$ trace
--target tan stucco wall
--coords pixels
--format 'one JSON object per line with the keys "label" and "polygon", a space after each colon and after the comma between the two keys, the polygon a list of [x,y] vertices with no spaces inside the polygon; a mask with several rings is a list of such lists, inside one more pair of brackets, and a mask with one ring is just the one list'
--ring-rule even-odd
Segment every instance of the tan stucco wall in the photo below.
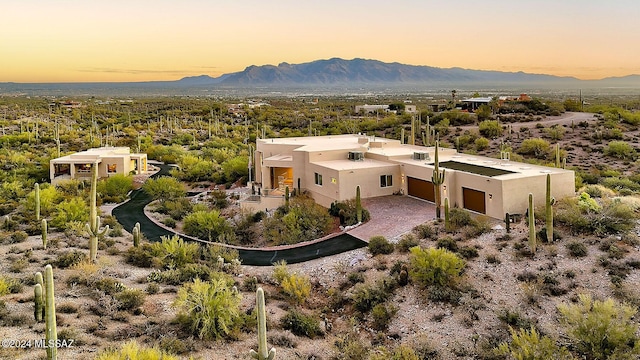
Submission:
{"label": "tan stucco wall", "polygon": [[[534,177],[506,180],[503,182],[503,191],[504,207],[502,215],[507,212],[524,214],[528,206],[528,194],[532,193],[534,197],[534,202],[535,206],[539,206],[544,205],[546,194],[546,174],[541,174]],[[575,177],[573,172],[568,172],[556,173],[551,174],[551,195],[557,199],[575,195]]]}

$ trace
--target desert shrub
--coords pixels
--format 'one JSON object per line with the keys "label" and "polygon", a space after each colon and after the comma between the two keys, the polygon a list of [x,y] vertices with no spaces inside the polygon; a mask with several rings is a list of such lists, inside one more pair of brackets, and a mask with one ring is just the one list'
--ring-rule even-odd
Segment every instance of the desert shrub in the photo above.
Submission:
{"label": "desert shrub", "polygon": [[220,215],[219,211],[215,210],[209,211],[197,211],[187,215],[184,219],[184,230],[187,235],[210,241],[217,241],[221,235],[229,235],[232,233],[230,225],[225,218]]}
{"label": "desert shrub", "polygon": [[518,330],[510,329],[511,335],[511,343],[502,343],[498,348],[498,353],[509,356],[515,359],[527,360],[548,359],[566,359],[568,360],[573,358],[566,348],[557,346],[553,340],[546,336],[540,336],[533,326],[530,330],[520,329]]}
{"label": "desert shrub", "polygon": [[611,197],[615,195],[613,191],[602,185],[594,184],[590,184],[592,185],[587,185],[582,188],[577,192],[581,193],[584,192],[588,194],[591,198],[596,198]]}
{"label": "desert shrub", "polygon": [[473,247],[466,246],[459,249],[458,252],[464,259],[470,259],[475,258],[479,256],[478,250],[477,249]]}
{"label": "desert shrub", "polygon": [[281,207],[274,216],[268,218],[263,221],[264,227],[263,232],[265,239],[277,245],[284,244],[292,244],[316,239],[326,235],[331,228],[332,224],[332,218],[326,209],[316,203],[310,196],[302,194],[292,198],[288,207]]}
{"label": "desert shrub", "polygon": [[9,286],[9,282],[11,281],[3,277],[0,277],[0,296],[6,295],[10,293]]}
{"label": "desert shrub", "polygon": [[149,283],[147,286],[145,292],[146,290],[147,294],[151,295],[159,293],[160,290],[160,286],[156,283]]}
{"label": "desert shrub", "polygon": [[177,223],[175,222],[177,221],[170,217],[169,217],[162,220],[162,224],[163,224],[170,228],[175,228]]}
{"label": "desert shrub", "polygon": [[614,157],[620,159],[630,159],[632,160],[636,158],[636,151],[634,147],[624,141],[620,141],[614,140],[615,141],[610,141],[603,151],[605,155]]}
{"label": "desert shrub", "polygon": [[494,139],[502,135],[503,129],[499,122],[496,120],[486,120],[478,123],[479,129],[479,133],[485,137],[488,138]]}
{"label": "desert shrub", "polygon": [[355,309],[362,314],[369,312],[374,307],[387,301],[392,294],[392,292],[396,285],[395,282],[384,279],[382,279],[373,284],[356,284],[351,300],[352,299]]}
{"label": "desert shrub", "polygon": [[281,260],[273,264],[274,266],[272,276],[275,281],[279,284],[281,284],[284,279],[289,276],[289,273],[286,262],[285,260]]}
{"label": "desert shrub", "polygon": [[100,193],[102,201],[106,203],[119,203],[126,200],[128,192],[133,189],[133,176],[121,174],[116,174],[110,176],[107,178],[98,182],[97,188],[97,192]]}
{"label": "desert shrub", "polygon": [[304,336],[309,338],[313,338],[325,335],[321,328],[318,320],[312,316],[303,313],[296,310],[290,310],[281,320],[281,325],[284,329],[289,330],[294,334],[298,336]]}
{"label": "desert shrub", "polygon": [[417,226],[413,228],[413,233],[414,231],[417,235],[419,239],[424,239],[431,240],[436,234],[436,232],[430,224],[426,223],[418,225]]}
{"label": "desert shrub", "polygon": [[124,290],[116,294],[115,297],[118,302],[118,310],[132,310],[140,307],[144,302],[145,297],[144,292],[138,289],[124,289]]}
{"label": "desert shrub", "polygon": [[20,243],[26,241],[28,237],[28,235],[25,231],[19,230],[11,233],[10,238],[10,243],[14,244],[15,243]]}
{"label": "desert shrub", "polygon": [[179,322],[188,327],[190,331],[200,339],[215,339],[228,337],[232,335],[240,325],[240,307],[241,295],[230,287],[228,283],[222,279],[218,279],[208,282],[204,282],[196,278],[193,283],[186,284],[180,288],[174,304],[179,310]]}
{"label": "desert shrub", "polygon": [[[349,200],[338,202],[337,201],[332,203],[329,209],[329,214],[335,217],[339,217],[341,225],[346,226],[354,225],[357,223],[357,219],[356,204],[355,199],[349,199]],[[370,214],[368,210],[362,207],[362,223],[367,222],[370,218]]]}
{"label": "desert shrub", "polygon": [[617,304],[611,299],[601,301],[592,299],[590,295],[580,294],[577,303],[568,305],[564,304],[559,305],[558,309],[561,315],[561,323],[567,330],[567,334],[578,352],[590,359],[636,359],[640,354],[640,339],[637,334],[638,324],[632,320],[637,310],[630,306]]}
{"label": "desert shrub", "polygon": [[578,233],[593,234],[600,236],[627,232],[635,226],[637,215],[630,206],[618,200],[608,200],[604,201],[602,206],[599,204],[586,193],[582,193],[579,198],[565,199],[560,201],[558,206],[556,215],[554,219],[558,224],[568,226],[574,234]]}
{"label": "desert shrub", "polygon": [[239,260],[239,254],[238,250],[233,248],[216,244],[208,244],[205,249],[204,254],[204,258],[211,263],[212,262],[217,262],[218,256],[224,259],[225,263],[231,263],[235,261]]}
{"label": "desert shrub", "polygon": [[176,234],[175,236],[169,237],[163,236],[161,242],[157,242],[152,244],[153,255],[160,258],[165,267],[170,268],[179,268],[189,263],[194,263],[199,253],[199,244],[195,243],[186,242]]}
{"label": "desert shrub", "polygon": [[150,243],[145,243],[138,247],[130,247],[125,254],[125,261],[129,264],[140,267],[145,268],[152,267],[154,263],[153,247]]}
{"label": "desert shrub", "polygon": [[473,220],[469,212],[463,209],[453,207],[455,208],[450,209],[450,224],[451,228],[456,230],[468,225],[472,225],[474,221]]}
{"label": "desert shrub", "polygon": [[436,285],[444,286],[454,284],[460,278],[465,266],[465,261],[461,259],[453,253],[445,249],[430,248],[424,249],[419,247],[415,247],[410,249],[410,269],[409,273],[413,281],[423,286]]}
{"label": "desert shrub", "polygon": [[448,235],[447,237],[439,238],[436,242],[436,247],[448,250],[452,252],[457,252],[459,248],[458,249],[457,241]]}
{"label": "desert shrub", "polygon": [[421,359],[411,347],[404,345],[400,345],[392,351],[390,351],[383,347],[381,347],[374,349],[372,354],[370,355],[369,360],[419,360]]}
{"label": "desert shrub", "polygon": [[383,331],[387,329],[392,319],[398,311],[397,307],[383,303],[381,303],[374,306],[371,311],[372,321],[372,327],[379,331]]}
{"label": "desert shrub", "polygon": [[419,241],[413,233],[410,233],[403,235],[399,241],[396,246],[399,252],[404,253],[408,253],[409,249],[415,246],[419,245]]}
{"label": "desert shrub", "polygon": [[481,138],[477,138],[474,142],[475,147],[477,151],[481,151],[487,149],[489,146],[490,142],[487,138],[483,137],[479,137]]}
{"label": "desert shrub", "polygon": [[360,283],[364,283],[365,281],[365,276],[363,272],[356,271],[350,273],[347,278],[349,282],[350,283],[356,285],[354,284]]}
{"label": "desert shrub", "polygon": [[575,240],[566,244],[566,248],[568,249],[570,256],[576,258],[580,257],[584,257],[588,255],[588,250],[587,246],[583,243],[576,240]]}
{"label": "desert shrub", "polygon": [[125,286],[120,282],[116,279],[111,277],[103,277],[105,278],[100,278],[93,281],[92,286],[94,288],[109,295],[114,295],[124,290],[125,290]]}
{"label": "desert shrub", "polygon": [[89,213],[89,207],[83,198],[77,196],[63,201],[57,205],[57,210],[51,221],[51,226],[61,229],[66,229],[68,224],[72,222],[80,222],[85,223],[88,221]]}
{"label": "desert shrub", "polygon": [[368,250],[372,255],[385,254],[391,254],[394,250],[394,245],[388,241],[385,237],[381,236],[375,236],[370,238],[368,245]]}
{"label": "desert shrub", "polygon": [[59,254],[56,260],[55,259],[51,264],[58,268],[67,268],[75,265],[83,261],[87,258],[86,254],[82,252],[74,250],[75,251],[66,252]]}
{"label": "desert shrub", "polygon": [[525,317],[520,313],[516,311],[512,311],[507,309],[504,309],[498,314],[498,318],[511,328],[524,329],[522,330],[528,329],[534,327],[535,321],[531,319]]}
{"label": "desert shrub", "polygon": [[289,275],[282,280],[281,285],[283,291],[289,298],[293,299],[296,303],[301,304],[306,300],[310,293],[311,288],[311,284],[308,277],[300,275],[294,273]]}
{"label": "desert shrub", "polygon": [[540,138],[532,138],[523,140],[520,147],[517,151],[519,154],[526,155],[530,155],[535,157],[539,159],[545,159],[550,149],[550,145],[548,141]]}
{"label": "desert shrub", "polygon": [[338,338],[334,343],[336,347],[337,351],[335,358],[337,360],[368,360],[369,350],[368,346],[358,337],[356,333],[352,332],[346,335],[340,336]]}
{"label": "desert shrub", "polygon": [[148,348],[142,347],[134,340],[133,340],[123,345],[120,350],[108,349],[101,352],[97,355],[96,360],[121,360],[125,359],[132,360],[155,359],[170,360],[180,360],[177,356],[170,354],[156,348]]}
{"label": "desert shrub", "polygon": [[631,180],[627,178],[615,177],[604,177],[600,179],[600,183],[607,188],[614,190],[622,194],[628,195],[632,193],[640,191],[640,184]]}

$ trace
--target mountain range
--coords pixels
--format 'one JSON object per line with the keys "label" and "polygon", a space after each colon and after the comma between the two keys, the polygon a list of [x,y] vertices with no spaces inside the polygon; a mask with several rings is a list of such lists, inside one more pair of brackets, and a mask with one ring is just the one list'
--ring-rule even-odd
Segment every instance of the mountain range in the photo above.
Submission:
{"label": "mountain range", "polygon": [[241,71],[214,77],[206,75],[186,77],[176,81],[159,81],[116,83],[74,83],[40,84],[0,83],[0,92],[55,89],[60,93],[72,90],[80,91],[124,89],[133,90],[173,89],[177,94],[187,88],[213,90],[259,88],[279,89],[296,88],[325,88],[336,87],[363,88],[372,87],[413,88],[457,87],[464,88],[500,86],[507,87],[536,88],[629,88],[640,89],[640,75],[632,75],[621,77],[611,77],[598,80],[581,80],[577,78],[519,72],[509,72],[423,66],[401,64],[396,62],[388,63],[375,60],[357,58],[350,60],[333,58],[298,64],[281,63],[277,65],[250,66]]}

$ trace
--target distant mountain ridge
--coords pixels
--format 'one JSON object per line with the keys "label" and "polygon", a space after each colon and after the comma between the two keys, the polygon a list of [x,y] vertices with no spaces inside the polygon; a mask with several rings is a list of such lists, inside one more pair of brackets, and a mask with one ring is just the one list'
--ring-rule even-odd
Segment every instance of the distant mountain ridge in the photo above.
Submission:
{"label": "distant mountain ridge", "polygon": [[640,75],[632,75],[594,80],[581,80],[574,77],[562,77],[553,75],[466,69],[456,67],[452,68],[441,68],[423,65],[407,65],[396,62],[388,63],[376,60],[357,58],[350,60],[333,58],[298,64],[281,63],[277,65],[251,65],[241,71],[214,77],[203,75],[185,77],[176,81],[64,83],[0,83],[0,93],[49,93],[53,94],[74,93],[88,94],[101,91],[105,93],[169,93],[174,94],[241,89],[252,92],[262,89],[281,90],[279,89],[324,88],[344,89],[348,88],[393,88],[397,90],[406,89],[444,88],[455,87],[462,88],[495,87],[522,88],[530,87],[541,88],[629,88],[640,89]]}
{"label": "distant mountain ridge", "polygon": [[297,64],[281,63],[277,65],[250,65],[242,71],[223,75],[215,78],[204,75],[185,78],[177,81],[181,84],[235,86],[239,87],[256,85],[263,86],[298,86],[321,85],[327,86],[355,84],[370,85],[393,84],[397,85],[406,84],[443,83],[536,84],[545,83],[575,85],[583,83],[606,83],[612,86],[635,85],[640,87],[640,75],[630,75],[622,77],[613,77],[597,80],[580,80],[574,77],[565,77],[543,74],[534,74],[522,72],[509,72],[465,69],[457,67],[451,68],[441,68],[423,65],[407,65],[396,62],[390,63],[374,60],[357,58],[350,60],[332,58]]}

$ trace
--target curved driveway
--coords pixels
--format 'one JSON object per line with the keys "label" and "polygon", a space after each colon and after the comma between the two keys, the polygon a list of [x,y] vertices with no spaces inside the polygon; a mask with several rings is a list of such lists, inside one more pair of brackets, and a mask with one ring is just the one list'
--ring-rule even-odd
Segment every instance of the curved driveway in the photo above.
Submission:
{"label": "curved driveway", "polygon": [[[240,259],[244,265],[269,266],[276,261],[283,260],[291,264],[336,254],[366,246],[366,242],[346,233],[330,235],[320,240],[292,246],[273,247],[262,249],[247,248],[220,244],[221,245],[238,249]],[[174,232],[155,223],[144,214],[144,207],[153,200],[141,189],[132,192],[129,201],[119,205],[112,210],[112,214],[127,231],[131,232],[136,222],[140,223],[141,231],[149,241],[160,241],[162,236],[172,236],[176,234],[185,239],[207,243],[206,241],[190,237]],[[170,165],[157,165],[162,169],[151,177],[156,177],[169,174]]]}

